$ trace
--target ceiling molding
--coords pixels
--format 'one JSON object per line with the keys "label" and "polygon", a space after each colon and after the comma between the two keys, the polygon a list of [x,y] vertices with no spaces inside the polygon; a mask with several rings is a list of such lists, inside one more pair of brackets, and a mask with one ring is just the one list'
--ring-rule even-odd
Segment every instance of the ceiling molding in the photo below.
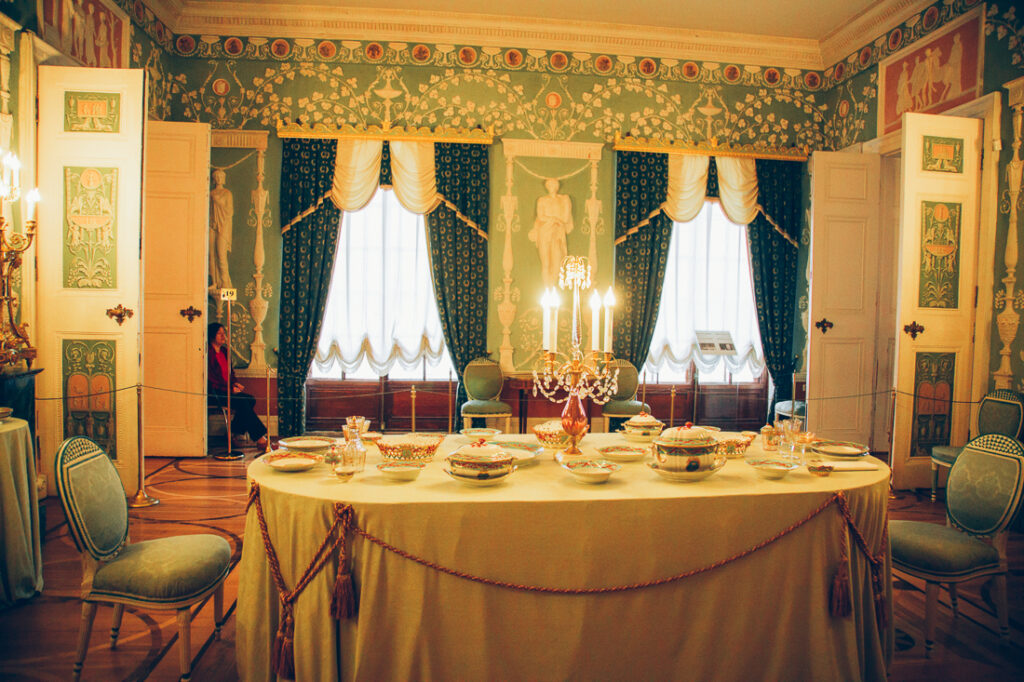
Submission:
{"label": "ceiling molding", "polygon": [[169,28],[174,31],[179,18],[183,12],[185,7],[185,0],[145,0],[145,5],[156,17],[160,21]]}
{"label": "ceiling molding", "polygon": [[879,2],[848,22],[837,28],[822,38],[820,42],[820,57],[823,68],[827,68],[843,60],[850,54],[868,44],[914,15],[925,10],[929,6],[934,4],[934,0],[892,0],[888,2]]}
{"label": "ceiling molding", "polygon": [[177,34],[360,40],[448,43],[611,54],[813,69],[823,68],[818,40],[593,22],[511,17],[480,14],[269,4],[260,6],[259,16],[253,16],[253,4],[241,2],[182,2],[178,0],[151,0],[152,10]]}

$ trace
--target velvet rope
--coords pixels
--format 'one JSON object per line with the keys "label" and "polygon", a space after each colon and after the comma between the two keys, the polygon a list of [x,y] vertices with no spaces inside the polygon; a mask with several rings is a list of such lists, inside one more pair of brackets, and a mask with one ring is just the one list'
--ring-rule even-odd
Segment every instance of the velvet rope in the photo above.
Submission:
{"label": "velvet rope", "polygon": [[886,554],[887,526],[883,531],[881,547],[877,553],[872,552],[853,518],[844,491],[837,492],[803,518],[761,542],[721,560],[691,570],[652,580],[612,586],[585,588],[561,588],[520,584],[471,574],[439,564],[401,549],[359,527],[355,520],[354,507],[340,502],[334,504],[334,520],[326,536],[294,589],[287,590],[276,553],[269,537],[258,484],[252,481],[247,508],[255,504],[258,521],[273,579],[278,590],[282,608],[282,615],[274,645],[272,664],[278,675],[290,679],[294,677],[294,602],[302,591],[322,569],[332,552],[338,551],[338,570],[332,595],[331,616],[339,620],[356,614],[355,595],[351,577],[346,568],[346,537],[349,531],[396,555],[445,574],[483,584],[519,591],[552,594],[583,595],[618,593],[663,585],[711,571],[748,556],[774,543],[798,529],[832,506],[836,506],[843,520],[840,536],[840,562],[832,584],[830,599],[830,613],[836,617],[846,617],[852,612],[850,577],[848,568],[849,556],[848,528],[862,554],[867,558],[872,574],[876,621],[880,629],[887,625],[884,577],[882,571]]}

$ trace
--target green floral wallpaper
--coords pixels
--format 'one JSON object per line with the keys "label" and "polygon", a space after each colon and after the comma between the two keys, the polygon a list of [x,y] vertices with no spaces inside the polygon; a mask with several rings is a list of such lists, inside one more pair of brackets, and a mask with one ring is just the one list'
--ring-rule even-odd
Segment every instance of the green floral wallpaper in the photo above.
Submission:
{"label": "green floral wallpaper", "polygon": [[[876,137],[879,94],[879,62],[939,30],[979,4],[976,0],[941,0],[821,71],[672,59],[660,59],[542,50],[374,41],[372,35],[360,41],[172,35],[139,0],[117,0],[137,24],[132,62],[149,70],[151,117],[209,122],[214,128],[273,129],[279,120],[340,125],[491,127],[501,138],[606,143],[617,132],[732,145],[803,146],[812,149],[839,149]],[[502,264],[505,238],[500,197],[505,193],[505,158],[498,143],[492,149],[491,313],[489,345],[496,354],[503,337],[497,309],[504,300],[518,304],[517,332],[528,346],[536,332],[536,251],[526,237],[542,184],[535,176],[557,177],[573,171],[573,163],[564,159],[528,158],[513,170],[515,206],[512,234],[514,288],[504,286]],[[1024,24],[1013,3],[1004,0],[986,5],[983,92],[999,91],[1003,83],[1024,74]],[[277,206],[279,150],[271,133],[267,177],[273,226],[266,231],[267,281],[275,289],[280,275],[269,254],[280,254]],[[598,193],[606,232],[599,233],[599,261],[611,257],[613,157],[607,149],[599,164]],[[1009,109],[1004,109],[1003,149],[1000,160],[1002,202],[997,227],[997,255],[1005,246],[1009,209],[1005,171],[1010,152]],[[582,174],[563,183],[563,190],[573,196],[574,218],[580,221],[589,190]],[[238,247],[231,254],[232,277],[243,283],[251,280],[252,257]],[[802,316],[806,305],[806,239],[802,239],[800,304],[796,313]],[[266,329],[268,363],[275,364],[270,349],[276,345],[276,330]],[[1015,348],[1014,375],[1024,379],[1024,359]],[[569,238],[571,252],[583,247],[583,232]],[[277,300],[270,296],[268,322],[277,318]],[[993,357],[998,357],[998,335],[993,332]],[[804,339],[794,339],[794,352],[800,354]],[[994,264],[996,282],[1003,276],[1002,266]],[[237,193],[246,196],[252,187],[238,186]],[[516,365],[529,362],[527,356],[517,356]],[[1024,295],[1011,304],[1024,308]],[[997,308],[1008,303],[997,296]]]}

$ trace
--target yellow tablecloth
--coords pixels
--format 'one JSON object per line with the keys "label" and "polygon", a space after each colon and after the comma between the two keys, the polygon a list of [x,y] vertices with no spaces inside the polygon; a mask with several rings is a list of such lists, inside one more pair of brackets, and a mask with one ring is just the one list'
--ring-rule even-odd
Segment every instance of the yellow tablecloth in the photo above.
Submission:
{"label": "yellow tablecloth", "polygon": [[8,607],[17,601],[30,598],[42,590],[43,584],[35,462],[30,430],[25,420],[10,418],[0,423],[0,608]]}
{"label": "yellow tablecloth", "polygon": [[[661,586],[619,593],[580,596],[526,592],[472,582],[412,562],[359,537],[348,540],[358,601],[358,616],[337,624],[328,611],[337,563],[331,560],[295,603],[295,667],[297,680],[357,679],[362,680],[770,679],[833,680],[883,679],[892,648],[892,629],[876,626],[869,565],[852,541],[849,547],[854,612],[848,618],[829,615],[829,588],[839,563],[844,522],[833,505],[803,526],[755,553],[713,570]],[[380,457],[372,447],[366,472],[345,484],[334,479],[323,464],[303,473],[278,473],[258,461],[249,466],[249,479],[259,483],[269,531],[290,590],[327,533],[335,500],[353,504],[359,527],[412,554],[465,573],[522,585],[575,588],[634,584],[683,573],[733,556],[803,519],[839,490],[846,491],[853,517],[873,549],[879,548],[886,519],[889,468],[815,478],[803,468],[778,481],[765,480],[739,458],[705,481],[687,484],[663,481],[642,462],[625,463],[606,485],[579,484],[546,454],[536,465],[522,468],[500,487],[470,488],[446,477],[440,459],[469,439],[451,435],[416,482],[387,482],[373,467]],[[241,562],[237,620],[237,662],[243,680],[274,680],[269,658],[281,610],[253,507],[248,514]],[[616,434],[591,434],[582,444],[584,450],[624,441]],[[887,559],[884,580],[891,617],[891,589]]]}

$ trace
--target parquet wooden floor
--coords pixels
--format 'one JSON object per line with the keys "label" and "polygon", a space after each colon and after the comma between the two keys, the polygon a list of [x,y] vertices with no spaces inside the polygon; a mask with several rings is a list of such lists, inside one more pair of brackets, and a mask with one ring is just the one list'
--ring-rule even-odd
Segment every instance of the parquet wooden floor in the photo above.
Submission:
{"label": "parquet wooden floor", "polygon": [[[893,681],[996,680],[1024,679],[1024,536],[1012,533],[1009,545],[1011,573],[1009,584],[1012,637],[1010,646],[1001,646],[987,583],[979,582],[961,588],[960,617],[953,622],[946,592],[942,592],[938,623],[938,640],[931,658],[925,658],[922,633],[924,606],[923,584],[895,579],[895,616],[898,646],[889,676]],[[0,680],[69,680],[80,617],[79,589],[81,565],[56,498],[47,499],[47,531],[43,550],[45,589],[36,599],[0,613]],[[158,506],[130,511],[132,541],[185,533],[210,532],[224,536],[234,548],[233,563],[240,557],[246,495],[245,469],[253,454],[242,461],[151,459],[146,463],[148,492],[162,501]],[[176,621],[173,613],[126,610],[117,651],[108,649],[111,608],[99,608],[83,673],[83,680],[176,680],[178,676]],[[227,578],[225,608],[232,613],[219,640],[213,640],[212,603],[201,608],[193,625],[194,680],[236,681],[233,613],[237,590],[237,570]],[[943,503],[931,503],[925,494],[901,493],[891,501],[891,517],[943,522]]]}

